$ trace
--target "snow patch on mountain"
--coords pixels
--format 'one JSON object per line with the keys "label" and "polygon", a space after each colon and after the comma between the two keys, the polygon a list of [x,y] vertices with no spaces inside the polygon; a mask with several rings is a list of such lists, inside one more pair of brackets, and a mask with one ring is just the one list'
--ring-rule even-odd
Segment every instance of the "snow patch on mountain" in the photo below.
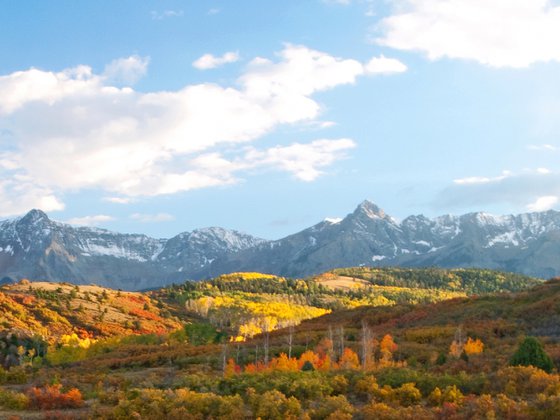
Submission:
{"label": "snow patch on mountain", "polygon": [[324,219],[324,221],[330,224],[338,224],[344,219],[342,218],[328,218],[328,217]]}
{"label": "snow patch on mountain", "polygon": [[10,245],[8,245],[4,248],[0,247],[0,252],[9,253],[7,254],[14,255],[14,251],[12,246]]}
{"label": "snow patch on mountain", "polygon": [[143,262],[147,261],[147,259],[143,257],[133,250],[132,249],[123,247],[111,242],[99,243],[93,243],[86,241],[85,245],[84,250],[88,255],[99,256],[108,256],[116,258],[121,258]]}
{"label": "snow patch on mountain", "polygon": [[515,238],[517,238],[517,231],[510,231],[496,236],[489,240],[487,244],[483,248],[489,248],[494,246],[497,244],[501,244],[515,246],[519,246],[519,241]]}

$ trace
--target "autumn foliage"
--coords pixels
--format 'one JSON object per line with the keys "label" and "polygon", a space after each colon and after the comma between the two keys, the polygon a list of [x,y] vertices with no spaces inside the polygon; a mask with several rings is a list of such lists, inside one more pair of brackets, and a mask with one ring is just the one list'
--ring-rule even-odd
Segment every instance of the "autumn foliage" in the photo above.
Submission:
{"label": "autumn foliage", "polygon": [[84,405],[82,394],[78,389],[74,388],[71,389],[65,393],[61,392],[61,385],[56,384],[54,385],[46,385],[40,388],[34,387],[28,391],[29,404],[30,408],[45,410],[71,408],[78,408]]}
{"label": "autumn foliage", "polygon": [[464,352],[468,355],[483,353],[484,346],[483,342],[479,339],[473,339],[469,337],[463,347]]}
{"label": "autumn foliage", "polygon": [[[41,347],[33,341],[35,337],[0,333],[0,356],[18,362],[0,368],[0,418],[9,418],[17,410],[22,417],[124,419],[145,419],[262,418],[262,419],[557,419],[560,411],[560,345],[556,323],[560,296],[560,282],[547,282],[521,294],[480,296],[427,304],[411,305],[418,295],[410,296],[404,304],[380,307],[362,306],[350,310],[347,303],[362,301],[365,290],[323,292],[311,279],[284,279],[271,276],[261,278],[259,273],[227,275],[213,281],[169,288],[146,295],[97,291],[62,285],[62,293],[52,287],[33,294],[32,300],[23,297],[32,283],[4,295],[0,287],[0,325],[32,326],[31,319],[40,319],[50,326],[58,315],[61,327],[56,330],[56,340]],[[412,278],[405,269],[384,276],[384,270],[361,268],[353,273],[384,288],[385,293],[419,277]],[[75,305],[77,298],[98,315],[109,309],[103,322],[68,324],[66,302]],[[103,328],[117,328],[111,324],[117,314],[123,320],[137,319],[142,325],[122,328],[130,335],[103,337],[96,332]],[[450,272],[429,281],[442,282],[450,291],[463,281],[462,272]],[[171,325],[169,319],[182,326],[172,333],[141,334],[145,327],[154,332],[155,326]],[[144,310],[169,324],[153,322]],[[29,413],[26,410],[44,410],[50,413]],[[36,385],[61,381],[63,385]],[[524,340],[527,333],[538,337]],[[76,317],[88,315],[76,311]],[[170,309],[171,319],[164,315]],[[478,277],[481,283],[487,276]]]}

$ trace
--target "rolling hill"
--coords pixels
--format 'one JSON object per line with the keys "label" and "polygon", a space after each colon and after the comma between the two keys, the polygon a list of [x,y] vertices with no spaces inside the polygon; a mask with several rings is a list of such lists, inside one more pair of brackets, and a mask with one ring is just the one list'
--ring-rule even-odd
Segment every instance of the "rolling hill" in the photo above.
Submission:
{"label": "rolling hill", "polygon": [[[190,282],[143,294],[80,288],[71,304],[89,302],[84,293],[108,294],[107,304],[116,304],[123,295],[148,304],[146,311],[163,318],[162,308],[189,318],[187,326],[172,333],[103,338],[86,348],[75,351],[64,341],[50,345],[44,358],[22,356],[23,365],[0,371],[0,417],[34,418],[41,415],[107,419],[130,418],[240,418],[387,419],[556,418],[560,399],[560,376],[555,369],[544,371],[531,366],[512,366],[512,358],[529,334],[550,358],[553,366],[560,366],[560,279],[545,282],[504,273],[481,270],[442,270],[368,269],[356,267],[327,272],[317,277],[296,280],[258,273],[234,273],[203,282]],[[416,304],[408,297],[380,306],[348,304],[377,288],[417,292],[457,287],[459,281],[470,292],[448,300],[426,299]],[[45,305],[72,293],[75,286],[26,283],[2,288],[13,303],[34,295]],[[261,329],[237,338],[239,320],[276,317],[279,322],[271,331]],[[332,299],[347,303],[328,310],[311,312],[324,304],[332,304]],[[284,323],[291,316],[296,323]]]}

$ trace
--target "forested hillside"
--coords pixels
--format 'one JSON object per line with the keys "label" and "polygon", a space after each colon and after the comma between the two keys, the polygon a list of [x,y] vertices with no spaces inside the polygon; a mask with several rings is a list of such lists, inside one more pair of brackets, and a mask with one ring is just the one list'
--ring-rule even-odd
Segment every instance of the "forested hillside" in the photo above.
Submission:
{"label": "forested hillside", "polygon": [[[2,288],[5,333],[0,341],[4,368],[0,369],[0,417],[34,418],[40,411],[52,417],[116,419],[207,418],[415,419],[448,418],[553,418],[560,405],[560,376],[555,372],[560,363],[560,306],[560,280],[546,282],[487,271],[445,271],[353,268],[327,273],[316,278],[295,280],[256,273],[235,273],[199,283],[189,282],[140,295],[95,288],[77,288],[70,285],[25,283]],[[117,314],[138,318],[142,328],[118,328]],[[64,315],[69,328],[57,330],[46,309]],[[388,300],[375,306],[365,304],[374,292]],[[57,331],[48,342],[32,332]],[[538,282],[537,286],[525,291],[507,292],[508,288],[521,288]],[[25,327],[30,335],[16,341],[19,328]],[[459,280],[469,292],[453,292]],[[482,288],[502,291],[497,294],[483,294]]]}
{"label": "forested hillside", "polygon": [[518,291],[539,284],[540,280],[524,275],[484,269],[448,269],[434,268],[416,269],[393,267],[382,268],[368,267],[337,268],[330,273],[339,276],[343,276],[365,280],[374,285],[429,289],[437,289],[453,291],[460,291],[470,294],[480,294],[509,291]]}

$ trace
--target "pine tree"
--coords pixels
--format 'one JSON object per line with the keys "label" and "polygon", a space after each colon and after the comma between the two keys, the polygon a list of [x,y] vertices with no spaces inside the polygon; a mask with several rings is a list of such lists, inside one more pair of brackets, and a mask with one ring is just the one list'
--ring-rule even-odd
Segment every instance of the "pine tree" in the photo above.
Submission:
{"label": "pine tree", "polygon": [[511,365],[516,366],[520,365],[525,366],[531,365],[541,369],[550,374],[554,366],[551,358],[545,351],[541,343],[535,337],[527,337],[519,346],[512,358],[510,362]]}

